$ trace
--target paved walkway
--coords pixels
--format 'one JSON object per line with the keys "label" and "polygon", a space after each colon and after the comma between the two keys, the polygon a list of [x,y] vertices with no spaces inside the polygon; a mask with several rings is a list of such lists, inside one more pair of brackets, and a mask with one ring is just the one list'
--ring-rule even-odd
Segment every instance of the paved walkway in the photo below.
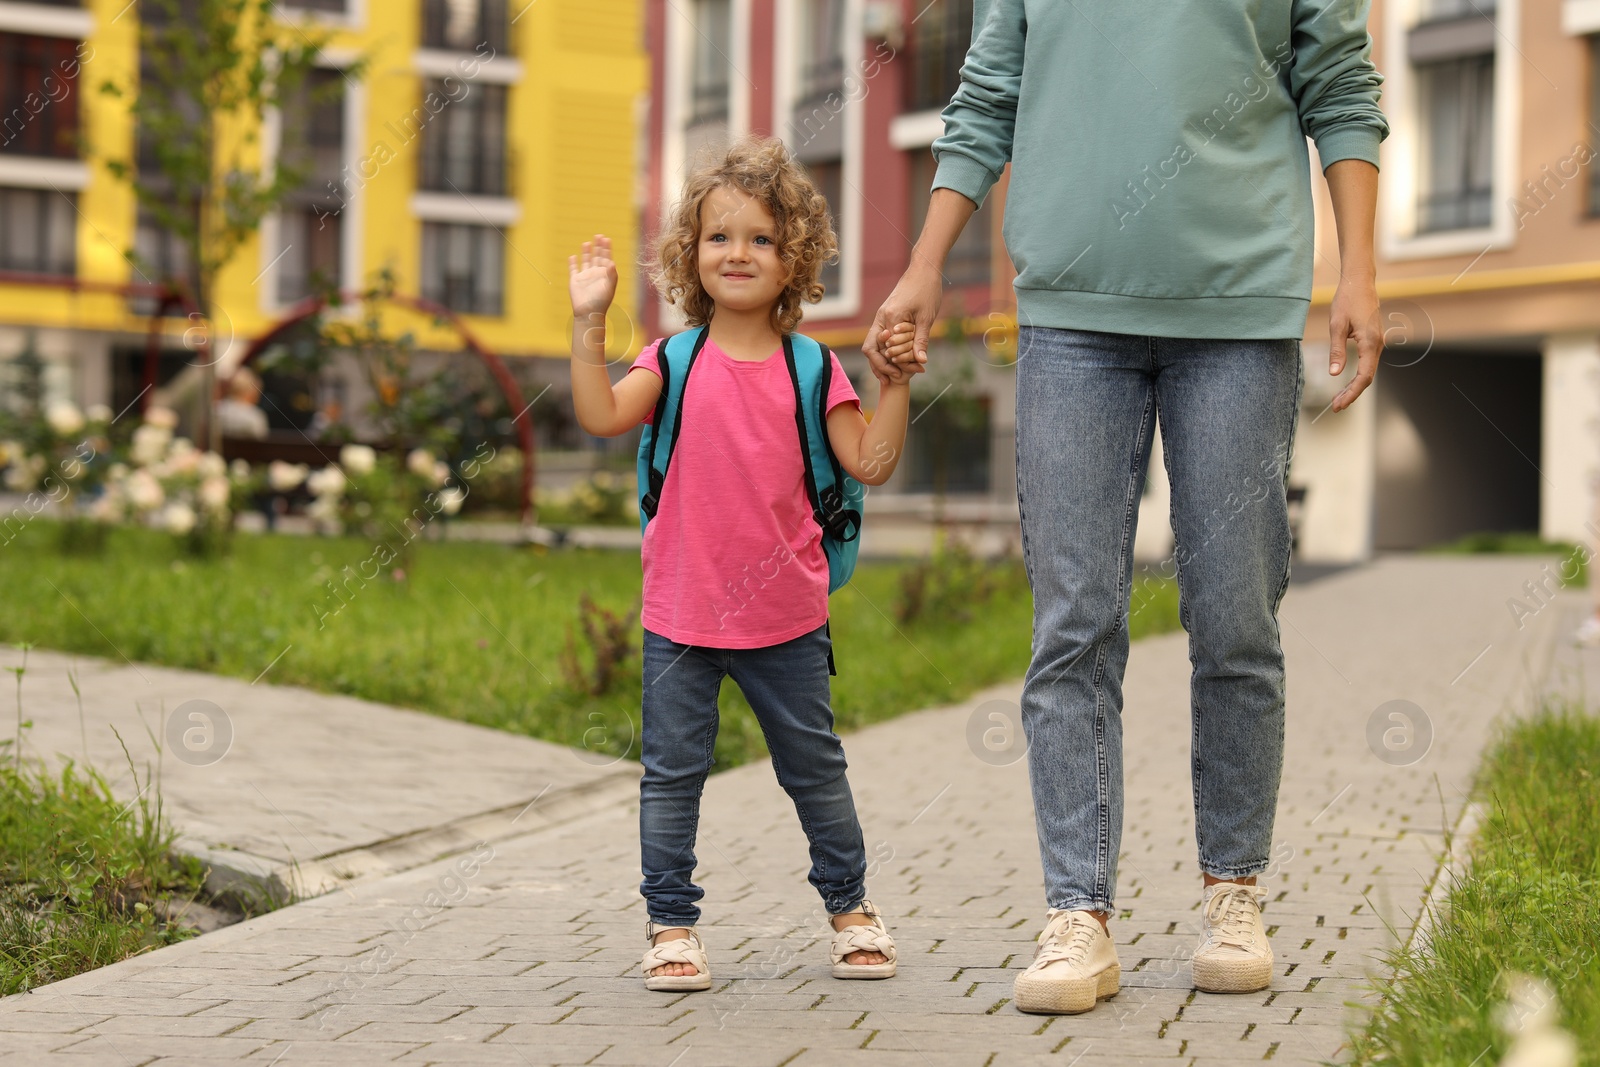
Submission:
{"label": "paved walkway", "polygon": [[[1291,679],[1288,748],[1267,914],[1279,960],[1271,992],[1232,998],[1194,993],[1187,969],[1199,918],[1187,766],[1186,653],[1182,634],[1137,643],[1126,688],[1127,826],[1115,935],[1124,970],[1123,993],[1084,1017],[1021,1016],[1007,1001],[1044,916],[1025,767],[967,740],[1018,699],[1015,683],[853,734],[847,743],[874,869],[871,894],[888,913],[902,950],[901,976],[885,984],[831,981],[801,834],[768,766],[752,765],[713,777],[707,788],[700,854],[716,987],[709,995],[646,994],[636,973],[643,940],[634,806],[604,794],[626,767],[591,768],[564,749],[297,690],[224,691],[216,678],[137,668],[173,694],[205,693],[228,708],[237,728],[232,751],[203,774],[168,763],[165,790],[175,820],[226,843],[231,819],[260,851],[360,847],[363,834],[408,832],[450,819],[487,841],[398,874],[350,877],[338,891],[174,947],[0,1002],[0,1064],[456,1064],[768,1065],[1233,1064],[1253,1059],[1305,1064],[1340,1058],[1346,1022],[1396,928],[1406,936],[1437,868],[1444,830],[1457,824],[1474,761],[1496,718],[1520,709],[1547,674],[1555,636],[1577,622],[1584,601],[1569,593],[1518,627],[1506,603],[1540,574],[1542,559],[1433,557],[1388,560],[1291,590],[1282,618]],[[31,705],[39,731],[72,752],[78,740],[75,704]],[[93,705],[127,703],[142,690],[133,668],[103,664]],[[1390,719],[1370,720],[1390,700],[1412,701],[1413,749]]]}

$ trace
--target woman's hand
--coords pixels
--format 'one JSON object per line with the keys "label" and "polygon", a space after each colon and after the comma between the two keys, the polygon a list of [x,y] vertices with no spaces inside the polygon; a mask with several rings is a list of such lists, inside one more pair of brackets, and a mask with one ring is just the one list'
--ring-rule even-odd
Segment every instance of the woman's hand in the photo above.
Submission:
{"label": "woman's hand", "polygon": [[1332,410],[1337,413],[1352,405],[1374,380],[1384,344],[1375,279],[1369,275],[1344,276],[1338,285],[1330,310],[1330,375],[1337,376],[1344,370],[1347,343],[1354,343],[1358,353],[1357,375],[1332,401]]}
{"label": "woman's hand", "polygon": [[[897,381],[901,369],[917,374],[925,370],[929,333],[938,313],[943,293],[942,279],[937,269],[920,262],[914,254],[912,263],[881,307],[867,333],[862,349],[875,376],[887,383]],[[891,337],[906,325],[911,327],[911,351],[901,356],[898,364],[893,367],[884,348],[886,335]]]}
{"label": "woman's hand", "polygon": [[618,273],[611,256],[611,240],[603,234],[597,234],[592,242],[583,242],[581,255],[569,256],[569,293],[575,317],[580,318],[590,315],[605,315],[614,299],[618,283]]}

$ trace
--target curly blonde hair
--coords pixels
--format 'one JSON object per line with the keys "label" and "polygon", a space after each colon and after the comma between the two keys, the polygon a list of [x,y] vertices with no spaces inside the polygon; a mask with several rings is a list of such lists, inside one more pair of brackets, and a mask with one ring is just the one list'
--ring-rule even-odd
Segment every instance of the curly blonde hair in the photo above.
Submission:
{"label": "curly blonde hair", "polygon": [[689,326],[708,324],[715,310],[714,302],[701,283],[697,253],[701,232],[701,207],[715,189],[730,188],[744,192],[766,208],[776,222],[778,257],[789,273],[787,282],[772,310],[772,325],[781,334],[793,333],[803,316],[802,303],[817,303],[825,293],[820,278],[824,266],[837,258],[837,242],[825,197],[779,138],[747,137],[734,142],[718,157],[695,169],[686,180],[684,190],[656,241],[650,277],[668,303],[681,304]]}

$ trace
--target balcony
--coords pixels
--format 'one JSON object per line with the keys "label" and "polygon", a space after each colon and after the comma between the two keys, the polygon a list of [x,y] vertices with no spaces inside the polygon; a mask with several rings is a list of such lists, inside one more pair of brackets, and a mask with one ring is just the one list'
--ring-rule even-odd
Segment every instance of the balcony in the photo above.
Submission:
{"label": "balcony", "polygon": [[422,43],[423,48],[457,51],[474,52],[486,45],[496,55],[508,54],[510,50],[510,31],[506,0],[424,0]]}

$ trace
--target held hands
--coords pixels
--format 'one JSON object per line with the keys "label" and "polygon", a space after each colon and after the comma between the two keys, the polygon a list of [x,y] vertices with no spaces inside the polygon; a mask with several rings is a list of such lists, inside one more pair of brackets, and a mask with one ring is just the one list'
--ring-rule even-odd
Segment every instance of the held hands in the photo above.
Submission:
{"label": "held hands", "polygon": [[884,385],[900,385],[908,383],[914,374],[924,371],[923,365],[918,360],[914,352],[915,324],[909,321],[903,321],[880,331],[878,335],[878,349],[884,360],[882,371],[878,376]]}
{"label": "held hands", "polygon": [[[913,262],[877,313],[861,348],[874,374],[884,384],[896,384],[906,379],[901,376],[925,371],[929,334],[938,314],[942,297],[942,278],[938,271],[919,259],[914,252]],[[912,333],[911,352],[902,355],[897,363],[891,363],[884,348],[896,334],[909,328]]]}
{"label": "held hands", "polygon": [[618,283],[618,271],[611,257],[611,239],[598,233],[593,240],[583,242],[581,255],[569,256],[569,292],[575,317],[580,318],[589,315],[604,315],[614,299]]}

